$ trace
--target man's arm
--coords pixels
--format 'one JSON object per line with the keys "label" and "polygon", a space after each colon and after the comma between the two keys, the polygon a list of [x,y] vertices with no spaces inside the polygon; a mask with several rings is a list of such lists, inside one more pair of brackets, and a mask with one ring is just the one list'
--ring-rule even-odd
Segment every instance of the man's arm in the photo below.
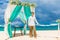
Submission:
{"label": "man's arm", "polygon": [[39,25],[38,21],[37,21],[35,16],[34,16],[36,24]]}

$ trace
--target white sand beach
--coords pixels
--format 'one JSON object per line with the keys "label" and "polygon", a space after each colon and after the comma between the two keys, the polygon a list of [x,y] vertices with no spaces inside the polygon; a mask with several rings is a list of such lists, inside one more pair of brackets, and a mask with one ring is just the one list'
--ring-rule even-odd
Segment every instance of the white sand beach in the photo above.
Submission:
{"label": "white sand beach", "polygon": [[[49,30],[45,31],[37,31],[37,38],[32,37],[31,39],[29,36],[29,35],[18,36],[16,37],[10,38],[7,40],[60,40],[60,31],[58,32],[57,30],[53,30],[47,31]],[[5,31],[0,31],[0,40],[5,40],[6,36],[4,32]],[[29,32],[30,31],[27,31],[27,35]],[[18,33],[18,32],[19,31],[15,32]]]}

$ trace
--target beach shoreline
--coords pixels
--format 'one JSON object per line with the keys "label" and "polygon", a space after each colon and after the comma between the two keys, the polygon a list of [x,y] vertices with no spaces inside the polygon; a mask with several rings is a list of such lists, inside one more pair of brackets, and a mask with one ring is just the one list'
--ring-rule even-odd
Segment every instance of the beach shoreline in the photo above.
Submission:
{"label": "beach shoreline", "polygon": [[[56,39],[60,40],[60,30],[58,33],[58,30],[52,31],[54,30],[49,30],[51,31],[37,31],[37,38],[36,39],[33,37],[31,38],[30,39],[29,35],[25,35],[16,37],[10,38],[7,40],[34,40],[38,39],[36,40],[58,40]],[[0,40],[5,40],[6,36],[4,33],[4,31],[0,31]],[[20,31],[16,31],[16,33],[20,33]],[[29,32],[30,31],[25,32],[28,34]],[[11,32],[14,33],[14,32],[15,31]],[[27,39],[27,38],[28,38],[29,39]]]}

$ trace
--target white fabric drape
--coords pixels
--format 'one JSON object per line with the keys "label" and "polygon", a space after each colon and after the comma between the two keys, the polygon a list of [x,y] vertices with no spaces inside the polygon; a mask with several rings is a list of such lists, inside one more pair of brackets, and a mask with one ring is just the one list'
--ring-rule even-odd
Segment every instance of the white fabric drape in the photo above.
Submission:
{"label": "white fabric drape", "polygon": [[8,23],[10,16],[12,12],[16,6],[17,5],[14,5],[8,4],[7,8],[5,12],[4,18],[5,20],[4,31],[6,35],[6,37],[9,37],[7,27],[8,27]]}

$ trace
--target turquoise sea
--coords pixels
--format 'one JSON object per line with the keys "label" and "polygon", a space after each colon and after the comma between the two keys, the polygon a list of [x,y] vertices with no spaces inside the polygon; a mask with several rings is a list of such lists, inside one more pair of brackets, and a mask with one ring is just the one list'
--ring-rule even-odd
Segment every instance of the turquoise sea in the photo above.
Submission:
{"label": "turquoise sea", "polygon": [[[54,26],[36,26],[36,30],[58,30],[58,25]],[[0,27],[0,31],[4,31],[4,27]],[[12,30],[14,30],[14,27],[12,27]],[[27,30],[29,30],[29,27],[27,27]],[[18,27],[17,30],[20,30]]]}

